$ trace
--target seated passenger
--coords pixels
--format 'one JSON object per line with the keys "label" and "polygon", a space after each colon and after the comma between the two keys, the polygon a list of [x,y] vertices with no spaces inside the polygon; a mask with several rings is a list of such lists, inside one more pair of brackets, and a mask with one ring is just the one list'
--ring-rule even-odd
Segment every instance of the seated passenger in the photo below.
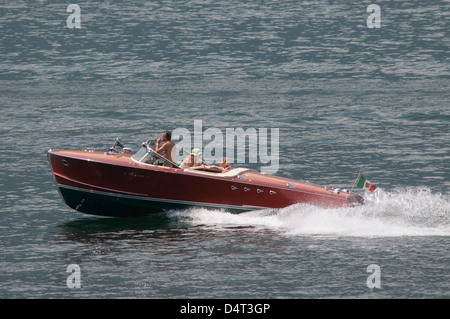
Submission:
{"label": "seated passenger", "polygon": [[226,157],[223,157],[219,167],[214,165],[207,165],[203,164],[201,165],[204,170],[209,171],[220,173],[225,173],[232,169],[231,168],[230,164]]}
{"label": "seated passenger", "polygon": [[194,148],[191,153],[191,154],[186,157],[181,164],[180,167],[181,168],[183,169],[188,168],[195,166],[200,166],[202,163],[203,162],[201,158],[202,153],[201,153],[200,149],[196,148]]}
{"label": "seated passenger", "polygon": [[228,171],[232,169],[229,162],[226,157],[223,157],[222,160],[221,164],[220,164],[222,168],[222,173],[228,172]]}

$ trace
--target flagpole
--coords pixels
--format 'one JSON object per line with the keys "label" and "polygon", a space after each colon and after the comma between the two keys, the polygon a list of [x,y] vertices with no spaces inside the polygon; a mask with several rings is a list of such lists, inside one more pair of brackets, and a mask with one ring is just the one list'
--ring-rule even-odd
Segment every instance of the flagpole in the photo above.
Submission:
{"label": "flagpole", "polygon": [[361,171],[360,169],[357,177],[354,181],[350,192],[353,192],[353,190],[356,185],[356,184],[360,177],[362,173],[362,168]]}

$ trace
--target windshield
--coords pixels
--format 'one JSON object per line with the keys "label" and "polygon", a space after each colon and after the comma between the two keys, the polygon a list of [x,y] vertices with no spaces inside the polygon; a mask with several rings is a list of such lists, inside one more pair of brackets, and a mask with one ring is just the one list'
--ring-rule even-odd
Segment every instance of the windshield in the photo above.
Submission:
{"label": "windshield", "polygon": [[139,150],[132,158],[137,162],[149,164],[161,166],[180,168],[176,164],[168,160],[164,157],[159,154],[158,154],[146,143],[145,142]]}
{"label": "windshield", "polygon": [[139,162],[141,162],[141,161],[147,153],[147,151],[146,147],[141,147],[137,153],[133,156],[133,159]]}

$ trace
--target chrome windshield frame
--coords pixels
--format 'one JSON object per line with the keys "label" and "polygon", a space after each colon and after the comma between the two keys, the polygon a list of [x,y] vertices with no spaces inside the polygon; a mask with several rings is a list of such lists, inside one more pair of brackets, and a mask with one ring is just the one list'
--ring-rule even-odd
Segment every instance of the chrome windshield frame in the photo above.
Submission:
{"label": "chrome windshield frame", "polygon": [[[148,142],[143,142],[141,147],[146,149],[146,151],[144,155],[138,159],[136,156],[139,152],[139,151],[132,157],[135,161],[140,163],[144,163],[143,160],[149,155],[147,154],[152,154],[156,156],[159,159],[166,163],[170,164],[172,168],[176,168],[181,169],[177,164],[169,160],[163,156],[157,153],[154,149],[149,146]],[[159,165],[151,164],[149,165],[153,165],[157,166]],[[148,164],[150,163],[145,163]]]}

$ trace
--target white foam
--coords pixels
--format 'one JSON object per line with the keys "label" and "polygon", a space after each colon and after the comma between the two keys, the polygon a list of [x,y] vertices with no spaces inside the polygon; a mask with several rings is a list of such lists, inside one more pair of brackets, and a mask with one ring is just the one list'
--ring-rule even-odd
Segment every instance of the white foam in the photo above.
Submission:
{"label": "white foam", "polygon": [[345,236],[380,237],[405,236],[450,236],[450,203],[448,198],[439,194],[432,194],[428,188],[408,188],[389,192],[378,189],[373,193],[365,195],[366,204],[363,206],[332,209],[325,209],[303,204],[298,204],[276,210],[263,210],[237,214],[227,212],[204,209],[194,209],[175,214],[179,217],[185,217],[191,224],[213,226],[219,229],[229,227],[246,226],[271,229],[289,235],[322,235]]}

